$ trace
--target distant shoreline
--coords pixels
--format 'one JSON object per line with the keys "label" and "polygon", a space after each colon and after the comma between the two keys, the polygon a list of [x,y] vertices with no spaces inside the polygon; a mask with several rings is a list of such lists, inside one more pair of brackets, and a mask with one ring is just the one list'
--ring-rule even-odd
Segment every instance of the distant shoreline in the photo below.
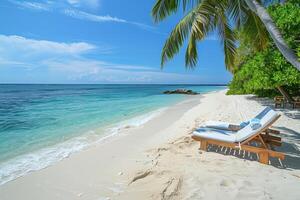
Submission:
{"label": "distant shoreline", "polygon": [[119,83],[114,84],[110,83],[80,83],[82,84],[74,83],[0,83],[0,85],[160,85],[175,86],[179,85],[178,86],[182,85],[187,86],[228,86],[228,84],[162,84],[159,83],[155,84],[143,84],[125,83],[127,84]]}

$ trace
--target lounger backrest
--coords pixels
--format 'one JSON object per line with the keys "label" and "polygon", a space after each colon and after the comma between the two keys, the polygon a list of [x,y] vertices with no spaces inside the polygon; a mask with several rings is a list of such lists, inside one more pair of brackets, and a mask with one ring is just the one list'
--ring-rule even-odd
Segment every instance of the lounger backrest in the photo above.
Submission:
{"label": "lounger backrest", "polygon": [[271,110],[273,110],[269,107],[266,107],[266,108],[262,110],[259,114],[254,117],[255,118],[261,119]]}
{"label": "lounger backrest", "polygon": [[236,138],[235,141],[237,142],[241,142],[251,137],[259,132],[263,129],[270,125],[279,115],[274,110],[270,109],[260,118],[261,127],[255,130],[253,130],[249,124],[240,130],[235,134]]}

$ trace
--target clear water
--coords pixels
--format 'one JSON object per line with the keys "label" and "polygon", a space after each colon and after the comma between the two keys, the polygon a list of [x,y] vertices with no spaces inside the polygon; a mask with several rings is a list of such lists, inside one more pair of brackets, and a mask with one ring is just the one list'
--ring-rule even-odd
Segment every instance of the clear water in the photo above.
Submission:
{"label": "clear water", "polygon": [[[89,142],[86,136],[94,136],[91,138],[100,138],[107,133],[107,127],[113,127],[123,121],[134,119],[131,123],[138,124],[145,122],[151,116],[155,116],[152,111],[177,103],[186,97],[182,95],[163,95],[162,91],[180,88],[191,89],[200,93],[217,90],[224,89],[224,86],[170,85],[0,85],[0,184],[6,182],[33,170],[37,170],[65,157],[73,152],[78,151],[87,146]],[[145,114],[151,112],[151,115]]]}

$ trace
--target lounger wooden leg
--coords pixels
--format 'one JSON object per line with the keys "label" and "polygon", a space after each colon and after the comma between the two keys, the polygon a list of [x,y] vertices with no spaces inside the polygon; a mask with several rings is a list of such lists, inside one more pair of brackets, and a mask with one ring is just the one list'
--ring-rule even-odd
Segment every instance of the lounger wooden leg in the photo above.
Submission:
{"label": "lounger wooden leg", "polygon": [[205,140],[201,140],[200,149],[201,150],[206,151],[207,149],[207,141]]}
{"label": "lounger wooden leg", "polygon": [[259,153],[259,162],[265,164],[269,164],[269,156],[268,152],[263,152],[265,151]]}

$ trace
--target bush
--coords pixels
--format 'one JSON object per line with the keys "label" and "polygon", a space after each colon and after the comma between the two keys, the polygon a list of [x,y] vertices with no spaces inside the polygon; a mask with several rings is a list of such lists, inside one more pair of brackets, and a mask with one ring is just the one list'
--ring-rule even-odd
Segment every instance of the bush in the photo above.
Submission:
{"label": "bush", "polygon": [[[249,38],[245,38],[245,34],[237,34],[240,38],[240,52],[238,48],[238,62],[242,63],[234,72],[234,76],[229,86],[229,90],[226,94],[256,94],[260,96],[273,96],[278,94],[276,87],[283,86],[295,95],[299,95],[300,81],[300,72],[289,63],[287,61],[278,50],[274,44],[270,41],[266,48],[263,50],[257,51],[256,47],[252,47],[245,41],[249,41]],[[298,56],[300,57],[300,48],[299,44],[300,38],[300,7],[298,1],[289,1],[284,4],[276,4],[269,7],[268,11],[274,20],[277,26],[280,30],[283,36],[291,48],[297,51]],[[252,49],[245,54],[245,47]],[[242,57],[242,62],[240,61]]]}

